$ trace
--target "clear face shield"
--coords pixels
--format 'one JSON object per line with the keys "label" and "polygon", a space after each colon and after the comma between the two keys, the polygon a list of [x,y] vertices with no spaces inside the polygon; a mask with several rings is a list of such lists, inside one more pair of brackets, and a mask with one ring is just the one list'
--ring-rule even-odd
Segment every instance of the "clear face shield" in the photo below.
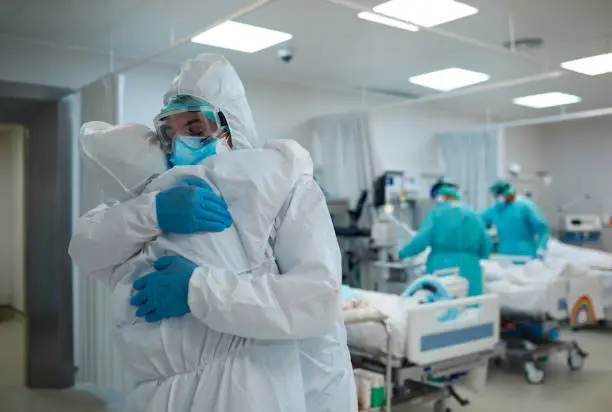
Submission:
{"label": "clear face shield", "polygon": [[178,95],[173,97],[160,113],[154,120],[156,130],[159,137],[162,149],[169,154],[175,153],[177,148],[177,141],[186,150],[200,151],[212,142],[221,139],[231,148],[231,142],[227,122],[222,112],[216,107],[196,97],[188,95]]}

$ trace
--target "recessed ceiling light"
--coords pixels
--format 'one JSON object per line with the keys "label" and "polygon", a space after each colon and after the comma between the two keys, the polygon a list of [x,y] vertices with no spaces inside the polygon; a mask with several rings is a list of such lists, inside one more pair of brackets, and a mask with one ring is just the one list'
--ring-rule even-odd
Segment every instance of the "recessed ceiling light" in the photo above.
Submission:
{"label": "recessed ceiling light", "polygon": [[440,91],[449,91],[490,80],[490,76],[486,74],[458,68],[450,68],[442,70],[412,77],[408,80],[412,83]]}
{"label": "recessed ceiling light", "polygon": [[286,41],[292,38],[291,34],[237,22],[231,21],[227,21],[215,27],[199,34],[192,38],[192,42],[222,48],[249,53],[254,53],[275,45]]}
{"label": "recessed ceiling light", "polygon": [[582,99],[578,96],[568,94],[559,92],[551,92],[542,94],[521,97],[513,99],[513,103],[517,105],[534,108],[545,108],[573,104],[581,102]]}
{"label": "recessed ceiling light", "polygon": [[373,8],[374,12],[402,20],[424,27],[432,27],[463,18],[478,13],[478,9],[470,5],[453,0],[390,0]]}
{"label": "recessed ceiling light", "polygon": [[371,12],[360,12],[357,17],[361,19],[385,25],[409,31],[416,32],[420,29],[416,26],[399,20],[384,16]]}
{"label": "recessed ceiling light", "polygon": [[561,64],[562,68],[580,73],[593,76],[604,74],[612,72],[612,53],[603,54],[579,59],[565,62]]}

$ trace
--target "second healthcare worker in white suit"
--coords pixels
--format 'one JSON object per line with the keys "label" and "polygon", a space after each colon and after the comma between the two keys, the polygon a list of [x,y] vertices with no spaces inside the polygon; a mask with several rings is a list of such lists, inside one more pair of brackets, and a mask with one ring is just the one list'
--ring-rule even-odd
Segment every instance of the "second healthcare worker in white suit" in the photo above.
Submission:
{"label": "second healthcare worker in white suit", "polygon": [[[193,412],[356,412],[355,389],[340,304],[341,261],[338,246],[324,197],[309,171],[298,180],[277,217],[268,244],[277,264],[258,274],[234,273],[230,270],[196,265],[182,257],[154,255],[144,245],[157,238],[208,232],[221,232],[232,223],[223,200],[209,188],[183,185],[155,193],[146,193],[124,202],[100,206],[79,219],[69,252],[81,270],[112,283],[119,267],[129,260],[134,271],[142,271],[134,284],[135,292],[132,303],[140,307],[135,314],[148,320],[133,325],[129,336],[147,351],[148,340],[154,345],[144,360],[126,359],[136,371],[146,371],[157,378],[141,378],[128,403],[130,411]],[[214,108],[212,117],[224,131],[213,135],[226,140],[231,150],[249,150],[257,145],[255,128],[243,85],[232,66],[222,56],[206,54],[186,62],[165,97],[165,110],[174,115],[183,95],[202,100],[202,114]],[[188,132],[197,133],[207,121],[201,116],[197,124],[188,121],[183,131],[169,130],[181,121],[179,117],[167,123],[170,138],[185,139],[186,146],[162,141],[172,167],[200,162]],[[203,329],[196,340],[188,341],[186,327]],[[149,263],[159,258],[153,273]]]}

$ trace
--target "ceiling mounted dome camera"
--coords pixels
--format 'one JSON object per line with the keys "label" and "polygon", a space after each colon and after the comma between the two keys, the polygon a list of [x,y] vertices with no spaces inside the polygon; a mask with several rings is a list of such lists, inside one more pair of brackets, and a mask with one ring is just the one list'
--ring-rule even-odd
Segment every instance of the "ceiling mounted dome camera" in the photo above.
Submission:
{"label": "ceiling mounted dome camera", "polygon": [[290,63],[293,60],[294,54],[292,50],[288,48],[282,48],[277,51],[278,58],[282,61],[286,63]]}

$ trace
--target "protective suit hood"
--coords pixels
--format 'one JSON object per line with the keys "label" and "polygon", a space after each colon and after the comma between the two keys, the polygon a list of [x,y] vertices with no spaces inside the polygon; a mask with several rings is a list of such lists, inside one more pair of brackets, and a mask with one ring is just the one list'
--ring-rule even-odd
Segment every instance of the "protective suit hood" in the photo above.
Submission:
{"label": "protective suit hood", "polygon": [[178,94],[190,94],[203,99],[220,108],[227,119],[235,149],[253,148],[258,146],[257,141],[257,135],[251,110],[247,100],[243,84],[234,68],[222,55],[214,54],[201,54],[195,58],[186,61],[181,68],[180,73],[176,76],[164,97],[164,106],[171,97]]}
{"label": "protective suit hood", "polygon": [[88,190],[95,190],[97,201],[105,201],[112,200],[123,201],[131,198],[141,193],[153,176],[163,173],[169,168],[165,154],[161,151],[154,131],[143,125],[131,124],[114,126],[104,122],[95,121],[86,123],[82,126],[79,137],[81,160],[84,168],[85,178],[91,180]]}

